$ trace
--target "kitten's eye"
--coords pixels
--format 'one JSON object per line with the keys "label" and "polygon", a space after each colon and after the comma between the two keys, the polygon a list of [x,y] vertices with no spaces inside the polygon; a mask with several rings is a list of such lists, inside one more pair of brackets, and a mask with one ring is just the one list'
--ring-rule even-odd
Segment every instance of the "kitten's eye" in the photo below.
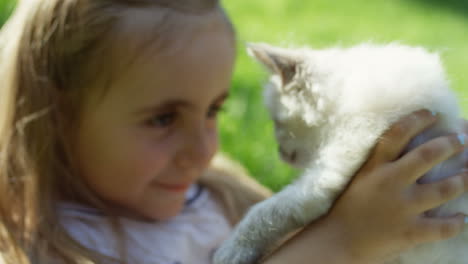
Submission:
{"label": "kitten's eye", "polygon": [[176,113],[174,112],[168,112],[170,113],[159,114],[146,121],[147,125],[151,126],[152,127],[165,127],[169,126],[174,122],[176,117]]}
{"label": "kitten's eye", "polygon": [[282,127],[283,126],[283,122],[278,119],[274,118],[273,120],[274,124],[274,126],[278,128],[278,127]]}
{"label": "kitten's eye", "polygon": [[221,105],[213,105],[213,107],[212,105],[207,113],[207,117],[211,119],[216,118],[218,113],[221,111],[225,110],[224,109]]}

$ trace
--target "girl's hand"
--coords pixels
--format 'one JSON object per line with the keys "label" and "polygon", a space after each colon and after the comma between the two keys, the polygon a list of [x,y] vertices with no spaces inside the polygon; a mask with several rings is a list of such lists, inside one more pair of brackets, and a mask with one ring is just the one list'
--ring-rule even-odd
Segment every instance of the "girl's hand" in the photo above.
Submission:
{"label": "girl's hand", "polygon": [[458,234],[464,226],[465,217],[461,214],[443,218],[433,218],[423,215],[425,211],[436,207],[464,193],[468,188],[468,174],[459,174],[435,183],[423,184],[417,184],[416,180],[437,164],[455,154],[460,152],[464,147],[456,135],[436,138],[401,156],[402,151],[412,138],[433,124],[437,118],[427,111],[423,110],[411,114],[395,124],[382,138],[367,161],[356,175],[351,184],[338,200],[330,212],[322,221],[339,237],[335,242],[340,241],[342,249],[346,251],[349,263],[378,263],[393,254],[397,254],[420,243],[446,239]]}

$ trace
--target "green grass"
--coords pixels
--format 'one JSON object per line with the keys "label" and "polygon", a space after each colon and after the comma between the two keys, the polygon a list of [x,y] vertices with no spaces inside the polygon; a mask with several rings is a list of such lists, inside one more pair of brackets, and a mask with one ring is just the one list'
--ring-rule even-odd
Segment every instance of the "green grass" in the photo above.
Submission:
{"label": "green grass", "polygon": [[[226,107],[226,111],[221,118],[221,137],[223,150],[242,162],[256,178],[265,184],[276,190],[288,182],[296,172],[290,169],[278,159],[271,123],[263,106],[261,95],[261,86],[267,75],[260,66],[245,55],[244,47],[246,42],[266,42],[287,46],[308,45],[318,48],[334,45],[347,46],[365,41],[384,42],[397,41],[407,44],[424,46],[441,53],[452,85],[458,94],[462,105],[464,117],[468,117],[468,0],[361,0],[345,1],[315,0],[311,1],[289,0],[225,0],[224,4],[237,29],[239,40],[239,52],[231,95]],[[6,6],[12,5],[10,0],[0,0],[0,22],[8,13]]]}
{"label": "green grass", "polygon": [[15,1],[9,0],[0,0],[0,24],[4,24],[3,23],[7,18],[14,6]]}

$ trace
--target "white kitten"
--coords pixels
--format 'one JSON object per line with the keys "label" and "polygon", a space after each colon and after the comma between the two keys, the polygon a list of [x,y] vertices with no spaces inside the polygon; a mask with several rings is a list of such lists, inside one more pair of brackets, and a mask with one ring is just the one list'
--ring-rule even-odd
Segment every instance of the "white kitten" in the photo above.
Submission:
{"label": "white kitten", "polygon": [[[461,133],[462,129],[456,98],[450,90],[438,55],[430,53],[421,48],[392,44],[381,46],[366,44],[346,49],[335,48],[322,50],[300,49],[283,49],[261,44],[249,46],[250,53],[273,73],[270,83],[266,86],[265,95],[266,104],[275,123],[275,130],[282,157],[291,164],[305,170],[297,180],[269,199],[254,206],[235,230],[231,238],[225,242],[215,255],[215,264],[238,263],[242,264],[255,263],[289,232],[303,226],[327,212],[334,200],[342,191],[365,160],[378,139],[391,124],[409,113],[424,108],[441,114],[438,124],[413,140],[408,149],[410,149],[430,139],[449,132]],[[456,237],[447,241],[423,245],[401,256],[391,263],[420,264],[468,264],[468,231]],[[421,180],[426,182],[457,174],[463,169],[468,151],[455,157],[436,167]],[[435,210],[437,215],[449,215],[459,212],[468,213],[468,194]]]}

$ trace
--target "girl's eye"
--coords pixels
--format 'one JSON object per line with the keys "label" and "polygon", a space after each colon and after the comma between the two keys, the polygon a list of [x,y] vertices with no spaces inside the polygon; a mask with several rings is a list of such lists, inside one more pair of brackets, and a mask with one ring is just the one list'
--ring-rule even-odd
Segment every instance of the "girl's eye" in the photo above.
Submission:
{"label": "girl's eye", "polygon": [[165,114],[160,114],[153,117],[147,121],[147,123],[149,126],[156,127],[166,127],[171,125],[175,120],[176,114],[174,113],[163,113]]}
{"label": "girl's eye", "polygon": [[207,114],[207,117],[210,118],[215,118],[220,111],[224,110],[221,105],[213,105],[215,106],[211,106]]}

